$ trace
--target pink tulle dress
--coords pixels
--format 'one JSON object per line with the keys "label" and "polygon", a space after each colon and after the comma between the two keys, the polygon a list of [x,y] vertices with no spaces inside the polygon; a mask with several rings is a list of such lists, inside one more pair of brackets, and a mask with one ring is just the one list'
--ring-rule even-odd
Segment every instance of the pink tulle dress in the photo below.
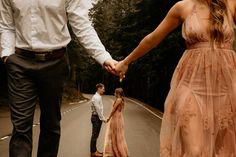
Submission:
{"label": "pink tulle dress", "polygon": [[165,110],[161,129],[160,142],[160,149],[161,157],[188,157],[192,156],[201,157],[236,157],[236,55],[233,49],[234,32],[233,27],[233,19],[229,13],[229,18],[225,17],[223,28],[224,28],[224,38],[222,44],[210,42],[209,28],[205,27],[203,19],[200,18],[200,13],[194,6],[192,12],[183,23],[182,32],[184,39],[186,40],[187,48],[179,62],[175,70],[171,83],[171,87],[165,103]]}
{"label": "pink tulle dress", "polygon": [[[108,124],[106,133],[105,138],[104,150],[104,154],[103,157],[128,157],[129,155],[128,149],[125,137],[124,130],[124,126],[123,109],[124,107],[123,102],[124,104],[123,100],[119,105],[117,109],[111,119]],[[113,105],[114,106],[115,102]]]}

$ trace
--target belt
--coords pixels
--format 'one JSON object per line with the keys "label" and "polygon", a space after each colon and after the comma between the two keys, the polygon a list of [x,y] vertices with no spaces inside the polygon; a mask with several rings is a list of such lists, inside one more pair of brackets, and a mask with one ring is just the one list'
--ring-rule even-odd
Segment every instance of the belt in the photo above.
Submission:
{"label": "belt", "polygon": [[99,117],[97,114],[92,114],[92,116]]}
{"label": "belt", "polygon": [[98,115],[96,111],[92,111],[92,115]]}
{"label": "belt", "polygon": [[27,50],[22,49],[18,48],[16,48],[15,51],[16,54],[24,56],[30,58],[35,59],[37,61],[46,61],[53,60],[63,57],[66,51],[66,48],[63,48],[55,50],[42,52],[38,52]]}

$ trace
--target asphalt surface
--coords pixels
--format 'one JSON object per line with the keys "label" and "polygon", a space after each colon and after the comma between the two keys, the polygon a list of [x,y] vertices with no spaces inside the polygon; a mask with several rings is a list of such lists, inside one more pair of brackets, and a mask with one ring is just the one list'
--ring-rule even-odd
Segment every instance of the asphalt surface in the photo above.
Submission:
{"label": "asphalt surface", "polygon": [[[126,104],[124,112],[125,126],[125,134],[127,142],[131,157],[159,157],[159,137],[161,121],[161,113],[154,109],[149,107],[142,103],[135,100],[126,99]],[[62,131],[59,152],[58,157],[90,157],[89,148],[89,144],[91,135],[90,108],[89,102],[85,102],[83,103],[74,103],[63,105],[62,110],[62,123],[61,121]],[[0,157],[9,157],[8,153],[9,137],[11,131],[11,127],[10,122],[9,113],[6,108],[5,112],[1,111],[0,118]],[[35,115],[35,119],[33,133],[33,157],[36,157],[37,145],[39,130],[38,120],[39,118],[39,111],[37,108]],[[113,96],[103,96],[104,110],[105,116],[108,116],[111,109],[114,98]],[[103,151],[104,137],[106,129],[106,124],[103,124],[101,132],[99,137],[98,144],[98,150]],[[91,95],[87,95],[87,97],[91,97]]]}

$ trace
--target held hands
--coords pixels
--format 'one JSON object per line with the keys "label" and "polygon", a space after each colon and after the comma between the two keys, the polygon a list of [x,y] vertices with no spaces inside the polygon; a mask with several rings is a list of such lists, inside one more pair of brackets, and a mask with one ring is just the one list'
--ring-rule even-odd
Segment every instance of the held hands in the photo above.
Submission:
{"label": "held hands", "polygon": [[115,75],[120,77],[120,82],[122,82],[122,81],[125,77],[125,73],[127,72],[128,68],[128,64],[123,60],[119,62],[115,61],[117,60],[110,59],[106,61],[105,60],[104,67],[108,72],[109,72]]}
{"label": "held hands", "polygon": [[121,83],[122,81],[125,77],[125,75],[128,69],[128,64],[125,63],[123,59],[122,61],[121,61],[116,64],[115,71],[119,74],[120,80]]}
{"label": "held hands", "polygon": [[103,121],[104,123],[108,123],[110,119],[110,117],[104,120]]}
{"label": "held hands", "polygon": [[110,121],[110,117],[106,119],[105,123],[108,123]]}
{"label": "held hands", "polygon": [[119,76],[119,74],[115,71],[115,67],[118,62],[117,61],[113,59],[108,59],[110,60],[106,60],[104,63],[104,68],[109,72],[117,76]]}

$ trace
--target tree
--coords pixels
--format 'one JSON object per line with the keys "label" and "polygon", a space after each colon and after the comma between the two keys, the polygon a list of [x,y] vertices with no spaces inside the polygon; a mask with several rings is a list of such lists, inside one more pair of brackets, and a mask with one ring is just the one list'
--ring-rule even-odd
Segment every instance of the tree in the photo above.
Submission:
{"label": "tree", "polygon": [[[165,15],[172,4],[167,1],[157,0],[104,0],[98,2],[91,11],[90,14],[92,20],[95,28],[105,46],[115,59],[120,60],[129,54],[135,47],[143,37],[152,31],[158,25]],[[174,69],[184,49],[184,45],[179,28],[175,32],[171,34],[156,48],[151,52],[131,65],[125,79],[123,86],[128,96],[133,96],[145,101],[150,104],[163,110],[163,104],[169,89],[170,80]],[[159,106],[156,104],[162,104]]]}

